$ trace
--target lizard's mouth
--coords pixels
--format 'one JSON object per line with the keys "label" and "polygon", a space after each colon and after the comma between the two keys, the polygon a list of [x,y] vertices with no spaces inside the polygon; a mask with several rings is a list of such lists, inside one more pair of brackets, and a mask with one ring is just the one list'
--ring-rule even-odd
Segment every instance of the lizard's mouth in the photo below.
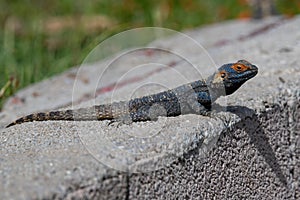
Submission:
{"label": "lizard's mouth", "polygon": [[250,69],[245,74],[245,78],[247,78],[247,80],[251,78],[252,78],[257,75],[258,71],[258,68],[254,65],[252,65]]}

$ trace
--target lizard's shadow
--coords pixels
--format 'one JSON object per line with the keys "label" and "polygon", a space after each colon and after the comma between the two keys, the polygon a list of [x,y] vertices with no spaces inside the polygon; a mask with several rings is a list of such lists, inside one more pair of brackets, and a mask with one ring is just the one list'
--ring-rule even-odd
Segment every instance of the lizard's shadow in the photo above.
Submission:
{"label": "lizard's shadow", "polygon": [[269,142],[269,138],[268,138],[258,117],[254,110],[251,109],[244,106],[228,106],[227,111],[237,115],[238,116],[242,119],[241,122],[237,123],[235,126],[242,129],[249,135],[252,144],[253,143],[254,144],[256,148],[263,157],[272,170],[276,175],[280,181],[280,182],[286,186],[287,186],[287,181],[285,176],[284,176],[279,164],[277,160],[274,152]]}

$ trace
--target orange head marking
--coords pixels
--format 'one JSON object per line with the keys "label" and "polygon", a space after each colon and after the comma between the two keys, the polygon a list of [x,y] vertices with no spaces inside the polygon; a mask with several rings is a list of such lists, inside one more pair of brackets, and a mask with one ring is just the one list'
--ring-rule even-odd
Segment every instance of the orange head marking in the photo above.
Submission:
{"label": "orange head marking", "polygon": [[241,73],[242,72],[246,71],[250,69],[250,67],[241,63],[236,63],[232,65],[231,68],[237,72]]}
{"label": "orange head marking", "polygon": [[251,70],[252,64],[245,60],[240,60],[238,61],[231,66],[232,69],[237,72],[239,73],[249,70],[250,68]]}

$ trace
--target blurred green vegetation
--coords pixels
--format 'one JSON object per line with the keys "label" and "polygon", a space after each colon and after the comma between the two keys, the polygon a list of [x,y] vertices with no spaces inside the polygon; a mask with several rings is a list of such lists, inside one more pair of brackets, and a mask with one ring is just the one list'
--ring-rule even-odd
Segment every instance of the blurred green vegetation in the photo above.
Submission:
{"label": "blurred green vegetation", "polygon": [[[6,98],[11,95],[18,89],[63,71],[70,67],[80,64],[87,55],[89,51],[106,38],[121,31],[137,27],[150,26],[156,26],[169,28],[179,30],[196,27],[201,25],[229,19],[251,17],[251,9],[246,0],[151,0],[93,0],[87,1],[59,0],[25,0],[21,1],[13,0],[5,0],[0,2],[0,104],[0,108]],[[299,0],[276,0],[278,12],[291,16],[300,13],[300,4]]]}

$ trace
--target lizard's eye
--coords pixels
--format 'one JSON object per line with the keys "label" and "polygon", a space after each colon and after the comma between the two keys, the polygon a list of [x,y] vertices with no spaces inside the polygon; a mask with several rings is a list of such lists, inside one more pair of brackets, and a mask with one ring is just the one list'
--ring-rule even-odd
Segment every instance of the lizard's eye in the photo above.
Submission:
{"label": "lizard's eye", "polygon": [[234,68],[236,68],[236,70],[240,72],[241,70],[242,72],[242,68],[243,69],[241,65],[238,65]]}
{"label": "lizard's eye", "polygon": [[233,69],[237,72],[242,72],[248,69],[247,68],[247,67],[241,64],[236,64],[232,66],[232,70]]}
{"label": "lizard's eye", "polygon": [[222,72],[224,73],[221,73],[221,78],[225,78],[226,77],[226,73]]}

